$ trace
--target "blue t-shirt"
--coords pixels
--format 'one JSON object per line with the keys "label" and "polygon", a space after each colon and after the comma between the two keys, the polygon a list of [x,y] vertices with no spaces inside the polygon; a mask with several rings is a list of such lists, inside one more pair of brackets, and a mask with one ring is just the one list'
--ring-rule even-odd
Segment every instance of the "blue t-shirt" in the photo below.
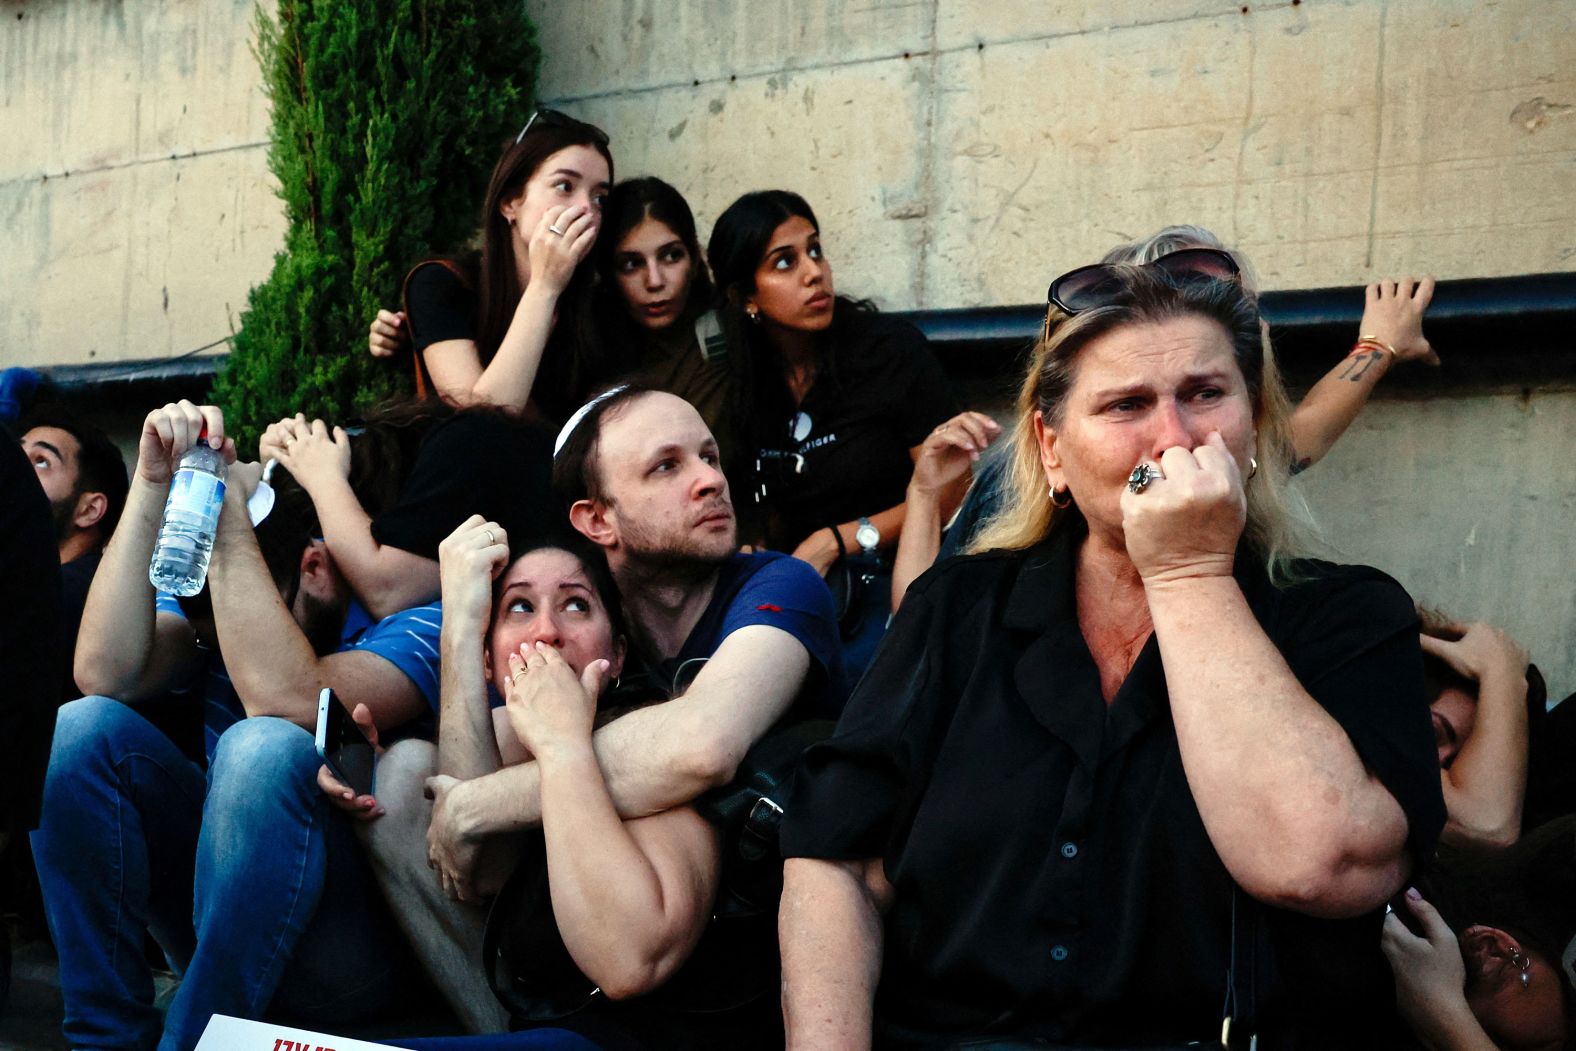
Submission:
{"label": "blue t-shirt", "polygon": [[722,567],[713,597],[676,657],[659,663],[654,673],[677,695],[730,634],[744,627],[761,624],[784,630],[802,644],[811,658],[811,670],[790,714],[797,718],[837,718],[849,693],[842,664],[841,645],[834,603],[824,580],[806,562],[776,551],[733,555]]}
{"label": "blue t-shirt", "polygon": [[[406,609],[374,623],[364,608],[352,599],[342,631],[339,652],[362,650],[377,654],[395,665],[420,691],[435,715],[439,702],[439,639],[441,627],[441,605],[437,603]],[[206,660],[187,691],[200,690],[204,700],[204,739],[206,756],[211,761],[221,733],[247,716],[217,650],[203,650]],[[156,612],[185,616],[174,596],[161,592],[156,599]]]}

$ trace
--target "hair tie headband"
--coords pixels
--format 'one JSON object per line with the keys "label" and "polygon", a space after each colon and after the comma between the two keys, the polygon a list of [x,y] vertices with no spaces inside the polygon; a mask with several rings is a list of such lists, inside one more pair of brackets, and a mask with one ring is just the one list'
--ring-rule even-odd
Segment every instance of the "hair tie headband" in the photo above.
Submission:
{"label": "hair tie headband", "polygon": [[600,404],[629,389],[629,384],[619,384],[596,396],[573,413],[558,434],[554,444],[553,453],[554,460],[559,455],[571,435],[589,413]]}

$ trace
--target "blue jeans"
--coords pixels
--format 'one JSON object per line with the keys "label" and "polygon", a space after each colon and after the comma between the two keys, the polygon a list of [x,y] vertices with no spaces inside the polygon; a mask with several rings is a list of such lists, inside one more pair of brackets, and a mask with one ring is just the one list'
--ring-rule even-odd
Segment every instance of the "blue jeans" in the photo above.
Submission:
{"label": "blue jeans", "polygon": [[[65,1035],[73,1048],[185,1051],[195,1045],[213,1012],[257,1019],[269,1010],[334,1029],[372,1017],[383,1017],[407,1004],[414,972],[410,955],[389,918],[348,821],[324,799],[314,783],[318,761],[311,733],[282,719],[251,717],[222,734],[206,778],[201,769],[133,709],[109,698],[87,697],[61,707],[45,785],[41,822],[31,837],[51,930],[59,953]],[[151,931],[183,979],[160,1030],[143,938]]]}

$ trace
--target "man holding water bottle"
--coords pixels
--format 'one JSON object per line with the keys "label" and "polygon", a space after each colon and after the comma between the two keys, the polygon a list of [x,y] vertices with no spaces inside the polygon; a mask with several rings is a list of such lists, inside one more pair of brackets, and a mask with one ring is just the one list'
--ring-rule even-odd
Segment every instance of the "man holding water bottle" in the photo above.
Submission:
{"label": "man holding water bottle", "polygon": [[[375,624],[355,605],[316,529],[310,501],[295,485],[281,485],[272,510],[254,529],[247,507],[260,475],[259,465],[238,463],[218,408],[181,401],[147,415],[125,509],[88,595],[75,662],[76,679],[89,695],[60,709],[34,850],[60,963],[66,1035],[72,1047],[188,1049],[194,1046],[213,1012],[258,1018],[273,1006],[304,1022],[380,1016],[407,1002],[416,971],[397,929],[387,916],[350,828],[313,787],[317,760],[311,731],[320,687],[332,686],[347,707],[365,703],[385,734],[436,710],[438,608],[417,606]],[[181,461],[200,439],[229,465],[203,591],[179,602],[154,590],[149,573],[171,485]],[[137,703],[184,689],[204,722],[207,771],[135,711]],[[144,951],[144,932],[151,932],[184,979],[162,1020]]]}

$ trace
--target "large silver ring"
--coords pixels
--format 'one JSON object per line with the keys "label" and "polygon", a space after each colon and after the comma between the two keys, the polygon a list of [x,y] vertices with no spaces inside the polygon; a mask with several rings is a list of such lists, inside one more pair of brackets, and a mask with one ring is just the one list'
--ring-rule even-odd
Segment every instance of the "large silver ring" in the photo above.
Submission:
{"label": "large silver ring", "polygon": [[1154,481],[1165,478],[1158,466],[1142,462],[1134,467],[1127,480],[1127,490],[1134,495],[1141,493]]}
{"label": "large silver ring", "polygon": [[565,235],[565,230],[559,228],[555,225],[550,225],[548,229],[551,232],[561,237]]}

